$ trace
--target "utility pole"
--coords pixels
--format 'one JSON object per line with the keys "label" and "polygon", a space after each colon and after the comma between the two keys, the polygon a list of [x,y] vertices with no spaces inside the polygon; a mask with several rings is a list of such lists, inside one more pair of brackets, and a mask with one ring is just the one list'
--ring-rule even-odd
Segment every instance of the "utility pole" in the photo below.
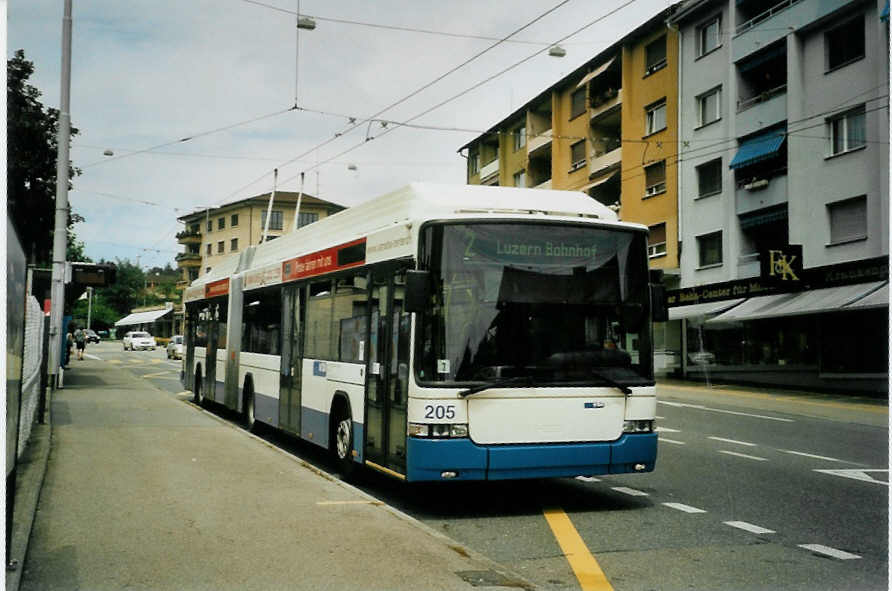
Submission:
{"label": "utility pole", "polygon": [[55,389],[57,382],[57,372],[59,368],[62,345],[62,323],[65,301],[64,283],[65,277],[68,213],[69,152],[70,130],[70,89],[71,67],[72,0],[65,0],[64,7],[62,38],[61,96],[57,135],[57,163],[55,224],[54,228],[51,287],[50,359],[50,380],[51,388]]}
{"label": "utility pole", "polygon": [[91,326],[91,313],[92,303],[93,291],[93,287],[87,286],[88,298],[88,313],[86,327],[89,330]]}

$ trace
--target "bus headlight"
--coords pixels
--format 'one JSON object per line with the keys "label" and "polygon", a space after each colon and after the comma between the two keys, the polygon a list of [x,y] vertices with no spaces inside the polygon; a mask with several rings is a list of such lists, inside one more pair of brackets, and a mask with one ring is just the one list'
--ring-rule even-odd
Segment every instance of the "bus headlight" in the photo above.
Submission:
{"label": "bus headlight", "polygon": [[468,437],[468,424],[433,424],[409,423],[407,433],[409,436],[430,438],[463,438]]}
{"label": "bus headlight", "polygon": [[623,426],[623,433],[648,433],[653,432],[654,426],[654,420],[625,420]]}

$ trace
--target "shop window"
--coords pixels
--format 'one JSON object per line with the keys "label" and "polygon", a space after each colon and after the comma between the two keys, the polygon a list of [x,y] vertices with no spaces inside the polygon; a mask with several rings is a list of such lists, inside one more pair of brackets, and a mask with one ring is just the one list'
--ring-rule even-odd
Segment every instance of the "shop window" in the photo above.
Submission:
{"label": "shop window", "polygon": [[697,241],[699,257],[699,266],[704,267],[722,264],[722,232],[719,231],[697,237]]}
{"label": "shop window", "polygon": [[712,160],[696,167],[696,171],[698,183],[698,196],[703,197],[716,194],[721,193],[722,189],[722,158]]}
{"label": "shop window", "polygon": [[866,195],[827,204],[828,213],[830,224],[830,245],[839,244],[867,238],[867,218]]}
{"label": "shop window", "polygon": [[827,70],[830,71],[865,57],[865,33],[863,16],[859,16],[825,33],[825,41],[827,65]]}

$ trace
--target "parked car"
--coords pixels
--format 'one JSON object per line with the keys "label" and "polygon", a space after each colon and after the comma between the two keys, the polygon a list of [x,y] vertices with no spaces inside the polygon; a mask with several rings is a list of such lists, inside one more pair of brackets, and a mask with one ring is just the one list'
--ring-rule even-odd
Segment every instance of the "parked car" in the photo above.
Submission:
{"label": "parked car", "polygon": [[106,330],[101,330],[97,332],[97,335],[101,338],[108,338],[109,336],[109,332]]}
{"label": "parked car", "polygon": [[184,337],[181,335],[175,335],[171,337],[166,350],[168,359],[183,359],[184,343]]}
{"label": "parked car", "polygon": [[100,336],[96,332],[91,329],[85,329],[86,337],[86,343],[100,343]]}
{"label": "parked car", "polygon": [[123,339],[123,346],[124,350],[155,350],[157,345],[153,336],[146,332],[138,331],[131,331],[126,333]]}
{"label": "parked car", "polygon": [[689,353],[688,358],[690,364],[695,365],[715,365],[715,356],[712,352],[704,351],[699,351],[697,352]]}

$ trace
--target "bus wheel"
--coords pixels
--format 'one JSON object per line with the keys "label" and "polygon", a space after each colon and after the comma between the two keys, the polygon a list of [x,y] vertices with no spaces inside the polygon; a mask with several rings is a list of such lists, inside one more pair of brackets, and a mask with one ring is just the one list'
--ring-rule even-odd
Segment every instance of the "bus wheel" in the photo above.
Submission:
{"label": "bus wheel", "polygon": [[250,381],[245,383],[243,400],[242,417],[243,423],[246,429],[250,432],[254,432],[256,423],[255,416],[255,399],[252,385]]}
{"label": "bus wheel", "polygon": [[349,410],[342,408],[334,418],[332,445],[336,461],[338,471],[342,477],[347,478],[351,476],[355,470],[356,464],[353,460],[352,456],[353,442],[353,429],[352,420]]}
{"label": "bus wheel", "polygon": [[204,397],[202,393],[202,380],[200,372],[196,371],[194,378],[193,385],[193,402],[200,406],[204,406]]}

